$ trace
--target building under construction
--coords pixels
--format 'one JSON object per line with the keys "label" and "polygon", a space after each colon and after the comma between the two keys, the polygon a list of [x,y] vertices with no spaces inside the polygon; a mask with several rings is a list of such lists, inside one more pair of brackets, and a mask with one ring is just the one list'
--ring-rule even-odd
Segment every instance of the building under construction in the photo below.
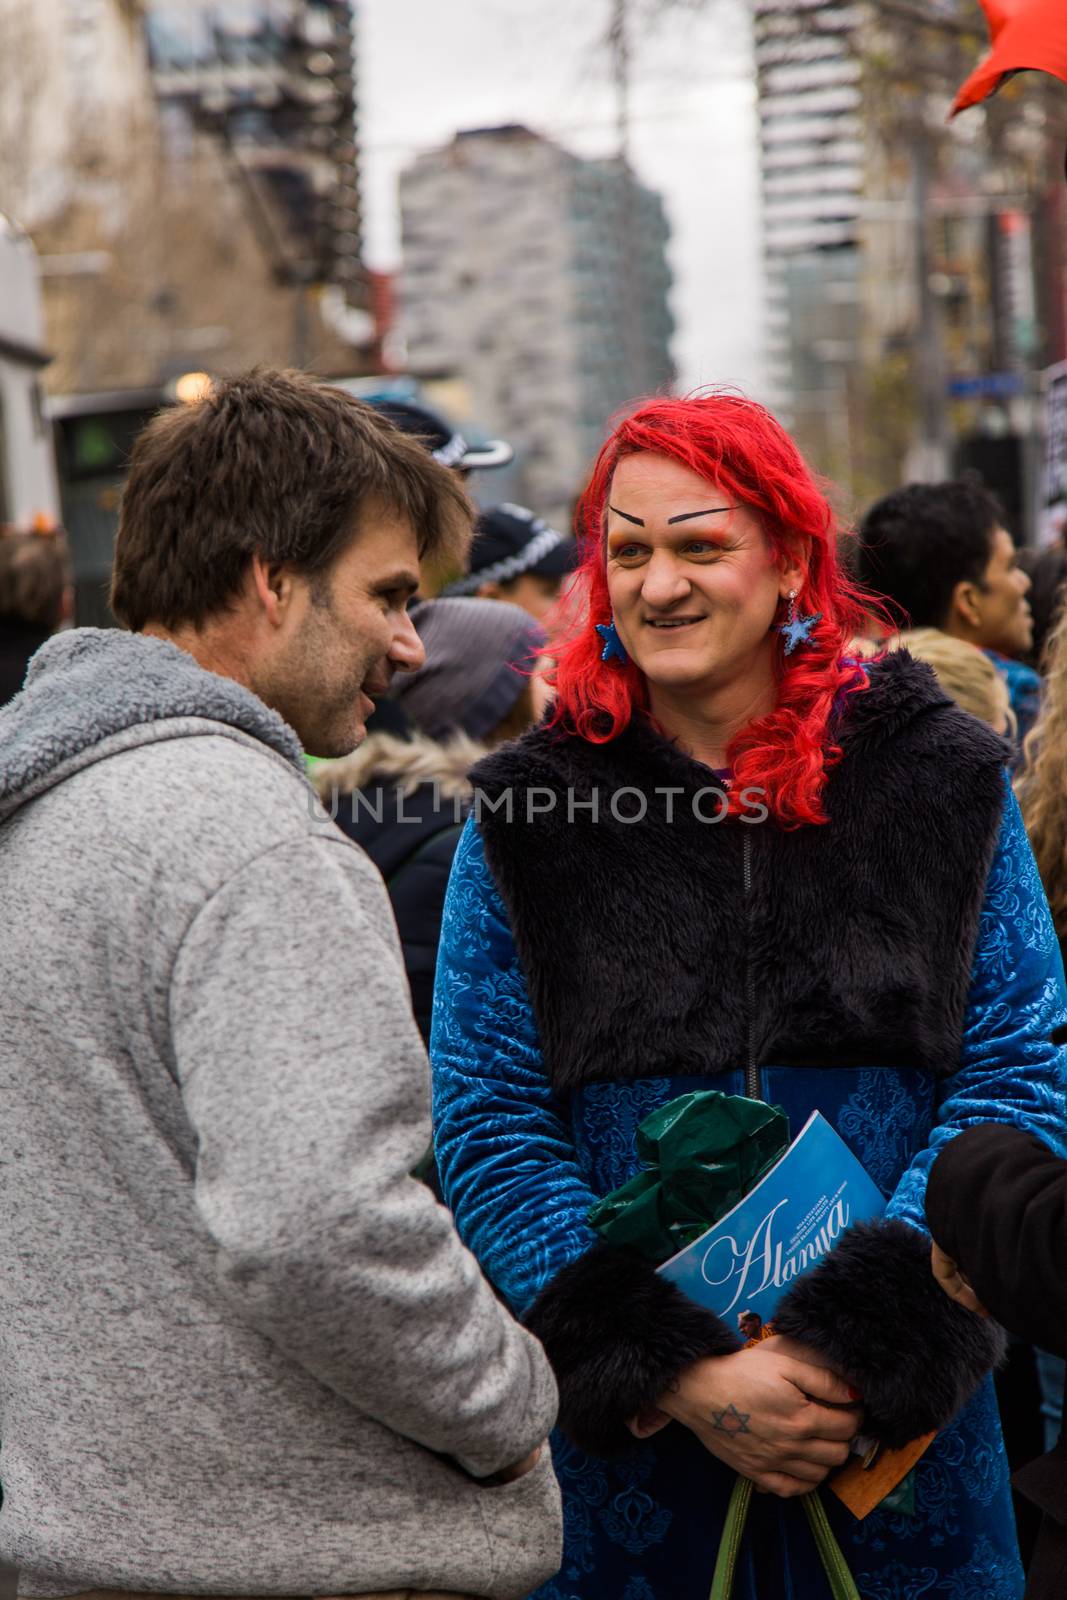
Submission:
{"label": "building under construction", "polygon": [[214,135],[226,149],[247,190],[250,210],[281,282],[342,285],[353,302],[365,303],[366,294],[361,259],[361,225],[356,152],[353,17],[350,0],[149,0],[146,21],[152,79],[163,112],[166,137],[178,151],[199,129]]}

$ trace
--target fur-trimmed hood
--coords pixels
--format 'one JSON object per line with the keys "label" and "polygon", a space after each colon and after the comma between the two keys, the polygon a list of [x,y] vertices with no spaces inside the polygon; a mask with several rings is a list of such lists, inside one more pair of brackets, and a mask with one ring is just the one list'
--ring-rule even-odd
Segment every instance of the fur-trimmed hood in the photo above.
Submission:
{"label": "fur-trimmed hood", "polygon": [[411,795],[420,786],[436,783],[444,800],[469,799],[472,793],[471,768],[489,753],[489,747],[459,732],[444,741],[436,741],[418,732],[408,739],[385,733],[373,733],[354,751],[346,757],[317,763],[313,777],[314,786],[325,804],[334,795],[350,795],[370,787],[395,786],[405,795]]}

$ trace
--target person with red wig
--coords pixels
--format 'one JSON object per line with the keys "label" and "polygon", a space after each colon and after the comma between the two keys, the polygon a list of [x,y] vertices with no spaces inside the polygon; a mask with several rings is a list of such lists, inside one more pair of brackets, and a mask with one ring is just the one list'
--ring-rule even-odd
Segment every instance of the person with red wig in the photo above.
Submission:
{"label": "person with red wig", "polygon": [[[825,1507],[864,1600],[921,1594],[1018,1600],[1023,1584],[990,1371],[1003,1345],[993,1324],[941,1295],[931,1275],[923,1194],[936,1152],[969,1122],[1001,1121],[1067,1150],[1063,1057],[1051,1037],[1067,1020],[1059,947],[1005,771],[1005,743],[943,694],[929,668],[900,651],[860,664],[848,652],[874,607],[843,571],[833,510],[790,438],[764,408],[733,394],[647,401],[617,425],[598,456],[582,505],[584,548],[570,628],[557,645],[556,705],[545,723],[475,767],[476,804],[455,858],[444,916],[432,1032],[437,1156],[446,1203],[490,1279],[543,1342],[556,1371],[562,1406],[553,1450],[567,1515],[563,1569],[537,1600],[705,1600],[736,1473],[759,1486],[735,1592],[745,1600],[824,1600],[829,1586],[797,1500],[841,1465],[857,1432],[892,1447],[937,1432],[899,1497],[859,1522],[829,1493]],[[689,1301],[638,1255],[595,1240],[588,1209],[639,1170],[634,1131],[645,1116],[680,1094],[709,1087],[782,1105],[795,1135],[816,1108],[830,1120],[887,1196],[885,1219],[848,1230],[823,1261],[788,1286],[769,1338],[743,1348],[736,1327]]]}

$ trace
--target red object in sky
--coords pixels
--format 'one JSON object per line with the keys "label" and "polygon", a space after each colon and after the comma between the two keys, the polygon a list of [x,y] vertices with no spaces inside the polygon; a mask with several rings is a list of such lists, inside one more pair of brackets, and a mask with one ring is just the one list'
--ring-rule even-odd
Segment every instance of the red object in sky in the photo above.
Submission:
{"label": "red object in sky", "polygon": [[1067,0],[980,0],[990,28],[992,51],[962,85],[953,104],[950,116],[978,103],[997,90],[1008,76],[1023,70],[1045,71],[1067,82]]}

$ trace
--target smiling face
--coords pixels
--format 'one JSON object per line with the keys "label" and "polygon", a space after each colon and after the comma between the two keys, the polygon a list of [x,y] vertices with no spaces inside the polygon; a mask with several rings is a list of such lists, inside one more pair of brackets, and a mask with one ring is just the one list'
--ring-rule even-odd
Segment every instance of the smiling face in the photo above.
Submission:
{"label": "smiling face", "polygon": [[781,569],[757,517],[700,475],[669,457],[643,452],[624,457],[615,470],[607,501],[607,580],[617,631],[628,653],[653,688],[673,693],[712,691],[751,676],[755,685],[771,681],[777,637],[772,631],[782,598],[802,583],[802,569],[795,563]]}
{"label": "smiling face", "polygon": [[261,654],[251,686],[294,727],[308,753],[330,757],[345,755],[361,743],[376,698],[387,693],[394,671],[414,671],[425,661],[425,652],[406,608],[418,585],[419,561],[415,531],[407,522],[380,510],[368,516],[350,544],[326,571],[312,576],[293,574],[284,618],[272,631],[269,653]]}

